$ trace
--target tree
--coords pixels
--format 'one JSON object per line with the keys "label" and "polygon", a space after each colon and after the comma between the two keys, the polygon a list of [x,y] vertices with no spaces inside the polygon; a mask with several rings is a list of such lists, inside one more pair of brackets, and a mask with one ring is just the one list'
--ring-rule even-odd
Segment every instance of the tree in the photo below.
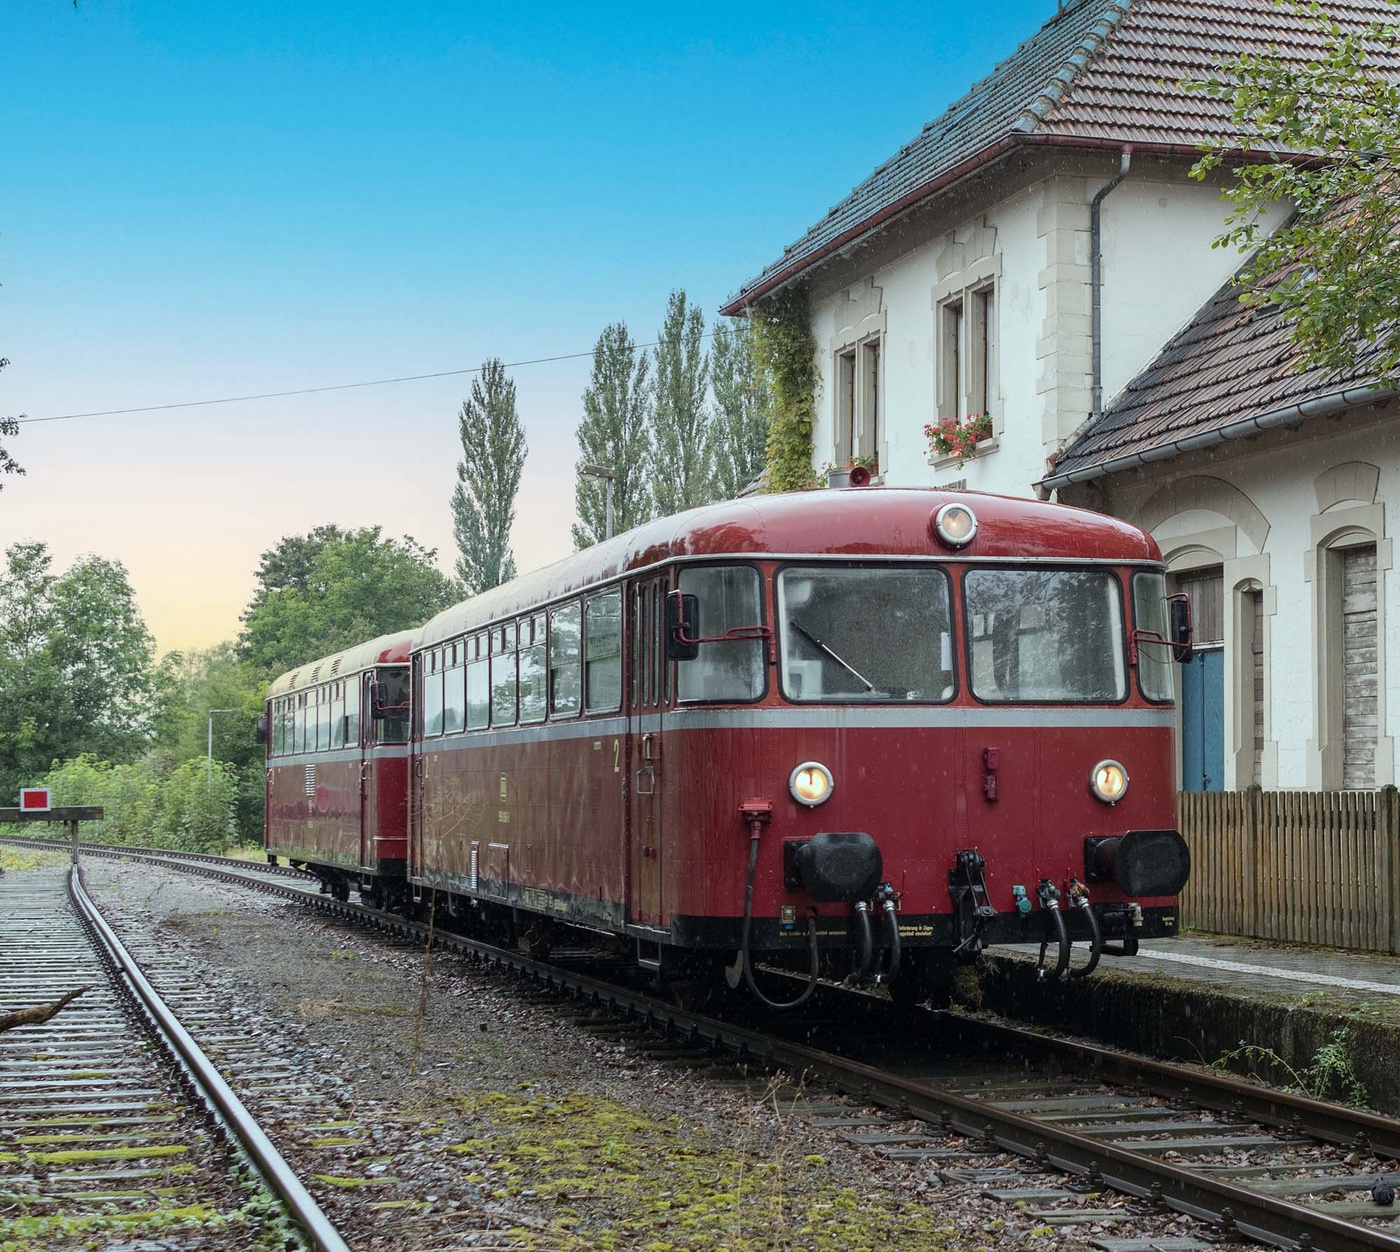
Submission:
{"label": "tree", "polygon": [[711,432],[711,415],[706,402],[710,357],[703,351],[704,319],[700,308],[689,305],[684,290],[676,290],[669,297],[666,315],[654,351],[655,373],[653,426],[652,488],[658,515],[667,516],[711,501],[714,497],[714,451]]}
{"label": "tree", "polygon": [[523,429],[516,410],[516,388],[498,357],[486,361],[461,407],[458,424],[463,456],[457,467],[457,483],[451,499],[454,535],[459,552],[455,573],[472,596],[514,578],[517,569],[508,543],[515,516],[515,503],[527,450]]}
{"label": "tree", "polygon": [[203,762],[209,747],[210,709],[229,710],[213,718],[212,756],[217,761],[226,763],[237,785],[237,826],[243,840],[256,840],[262,829],[264,798],[263,776],[264,754],[253,733],[258,716],[263,712],[267,681],[251,664],[241,659],[233,642],[224,642],[206,650],[167,654],[157,667],[158,709],[153,725],[155,747],[174,767],[190,761]]}
{"label": "tree", "polygon": [[264,676],[272,676],[378,635],[413,628],[453,602],[461,589],[435,567],[436,550],[425,549],[409,536],[399,540],[381,538],[380,527],[346,531],[330,526],[317,528],[307,535],[287,537],[261,557],[258,588],[243,615],[240,654]]}
{"label": "tree", "polygon": [[53,573],[51,554],[43,543],[27,542],[9,547],[0,581],[0,795],[10,795],[45,772],[55,760],[87,752],[111,759],[129,759],[145,745],[153,709],[153,642],[140,616],[126,571],[121,564],[94,556],[83,557],[61,576]]}
{"label": "tree", "polygon": [[[24,475],[25,471],[15,460],[6,448],[0,445],[0,474],[15,474]],[[12,417],[0,418],[0,436],[13,437],[19,435],[18,420]],[[0,370],[4,369],[11,362],[6,358],[0,358]],[[2,490],[4,484],[0,484]]]}
{"label": "tree", "polygon": [[769,423],[767,388],[754,369],[750,325],[746,319],[725,319],[715,326],[711,356],[711,383],[715,404],[713,440],[715,450],[714,491],[717,499],[733,499],[762,473],[765,465]]}
{"label": "tree", "polygon": [[[1383,22],[1348,30],[1316,6],[1290,6],[1322,44],[1321,54],[1304,59],[1276,48],[1244,53],[1225,60],[1218,75],[1191,87],[1230,103],[1231,128],[1192,169],[1202,179],[1244,153],[1224,194],[1233,206],[1216,246],[1256,249],[1237,275],[1243,304],[1275,307],[1291,321],[1302,368],[1364,374],[1379,383],[1400,384],[1400,237],[1395,224],[1400,220],[1400,82],[1377,71],[1379,63],[1394,65],[1400,52],[1400,26]],[[1292,219],[1270,233],[1261,215],[1281,202],[1295,207]]]}
{"label": "tree", "polygon": [[[614,471],[614,529],[620,533],[652,518],[652,497],[647,475],[651,451],[647,418],[650,401],[649,357],[639,353],[623,321],[607,326],[595,344],[590,382],[583,396],[584,415],[577,432],[580,455],[577,468],[594,463]],[[578,480],[576,488],[577,521],[571,530],[577,550],[601,541],[605,534],[606,484],[590,480]]]}

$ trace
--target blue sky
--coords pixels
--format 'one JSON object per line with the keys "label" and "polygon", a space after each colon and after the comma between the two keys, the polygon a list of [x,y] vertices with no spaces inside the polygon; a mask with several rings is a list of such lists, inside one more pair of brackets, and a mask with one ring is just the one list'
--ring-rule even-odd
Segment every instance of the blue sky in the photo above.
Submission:
{"label": "blue sky", "polygon": [[[638,341],[652,340],[670,289],[682,286],[709,312],[1054,12],[1053,0],[878,7],[752,3],[678,7],[244,2],[194,5],[144,0],[17,0],[8,6],[0,62],[0,131],[5,137],[0,257],[0,413],[33,417],[332,384],[588,350],[606,323],[625,318]],[[281,537],[329,520],[413,534],[449,559],[456,410],[469,381],[459,378],[305,398],[27,426],[12,448],[29,472],[0,492],[0,540],[47,539],[62,562],[88,550],[125,561],[161,648],[201,646],[233,635],[259,553]],[[530,449],[514,541],[522,570],[567,552],[575,442],[586,360],[516,371]]]}

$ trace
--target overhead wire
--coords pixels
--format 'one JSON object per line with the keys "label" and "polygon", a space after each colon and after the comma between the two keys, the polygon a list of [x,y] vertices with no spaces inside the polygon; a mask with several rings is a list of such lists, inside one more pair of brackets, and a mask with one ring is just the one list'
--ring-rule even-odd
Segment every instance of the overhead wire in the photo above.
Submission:
{"label": "overhead wire", "polygon": [[[483,366],[356,382],[172,403],[140,406],[119,409],[30,417],[22,416],[11,419],[18,424],[31,424],[99,417],[129,415],[326,393],[477,374],[482,372]],[[509,369],[587,358],[595,355],[595,350],[503,363],[503,367]],[[659,346],[659,340],[634,345],[635,351]],[[701,338],[711,338],[714,332],[709,330]]]}

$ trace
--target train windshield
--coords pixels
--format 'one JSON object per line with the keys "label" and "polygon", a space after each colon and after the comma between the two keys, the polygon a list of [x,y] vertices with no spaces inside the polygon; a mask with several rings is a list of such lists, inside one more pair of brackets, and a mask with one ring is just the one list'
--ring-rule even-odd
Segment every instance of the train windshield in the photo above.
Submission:
{"label": "train windshield", "polygon": [[949,580],[937,567],[846,567],[826,566],[786,567],[779,575],[777,590],[784,695],[791,701],[892,702],[946,702],[954,695]]}
{"label": "train windshield", "polygon": [[407,668],[379,669],[375,689],[376,706],[375,715],[375,742],[382,744],[399,744],[407,742],[409,729],[409,678]]}
{"label": "train windshield", "polygon": [[1115,575],[1103,570],[1070,570],[989,568],[969,570],[964,583],[973,694],[981,701],[1014,703],[1119,702],[1126,697],[1123,618],[1119,583]]}
{"label": "train windshield", "polygon": [[[695,658],[677,666],[677,698],[683,702],[713,701],[746,702],[758,699],[764,692],[765,672],[762,639],[750,638],[704,644]],[[697,595],[700,635],[720,636],[730,629],[755,626],[763,622],[760,578],[757,570],[748,566],[684,567],[678,580],[681,592]]]}

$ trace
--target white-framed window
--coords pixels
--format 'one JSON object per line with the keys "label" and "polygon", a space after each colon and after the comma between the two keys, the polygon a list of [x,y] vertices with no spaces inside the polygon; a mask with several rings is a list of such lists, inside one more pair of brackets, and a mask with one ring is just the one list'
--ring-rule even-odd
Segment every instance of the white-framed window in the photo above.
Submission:
{"label": "white-framed window", "polygon": [[842,465],[855,459],[871,463],[877,459],[882,433],[882,336],[878,334],[841,347],[835,352],[833,361],[835,445],[835,464]]}
{"label": "white-framed window", "polygon": [[999,323],[995,281],[956,290],[939,301],[936,311],[936,387],[938,418],[961,420],[975,414],[989,415],[998,422],[1000,393],[998,358]]}

